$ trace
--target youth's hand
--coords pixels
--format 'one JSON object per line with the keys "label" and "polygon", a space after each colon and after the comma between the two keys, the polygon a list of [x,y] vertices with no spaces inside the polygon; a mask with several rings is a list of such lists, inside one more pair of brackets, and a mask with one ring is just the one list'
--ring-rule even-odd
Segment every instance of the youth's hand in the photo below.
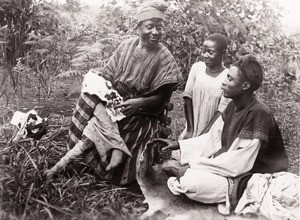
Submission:
{"label": "youth's hand", "polygon": [[129,99],[120,104],[116,105],[116,108],[121,108],[121,110],[120,110],[124,115],[128,116],[132,115],[138,111],[143,105],[143,99],[139,98],[132,98],[134,99]]}
{"label": "youth's hand", "polygon": [[178,141],[174,141],[167,139],[159,138],[154,139],[155,142],[159,142],[165,146],[161,149],[162,151],[169,150],[175,150],[180,149],[179,143]]}

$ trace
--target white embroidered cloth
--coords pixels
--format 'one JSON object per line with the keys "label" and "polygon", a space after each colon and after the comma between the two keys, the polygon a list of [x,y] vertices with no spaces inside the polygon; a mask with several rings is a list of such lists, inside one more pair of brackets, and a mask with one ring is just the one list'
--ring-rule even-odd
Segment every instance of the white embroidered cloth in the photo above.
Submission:
{"label": "white embroidered cloth", "polygon": [[103,77],[97,74],[97,71],[93,70],[91,70],[84,76],[84,80],[83,80],[81,92],[83,93],[87,93],[89,94],[98,96],[101,100],[106,102],[106,110],[114,122],[118,121],[124,118],[125,116],[120,110],[120,109],[115,108],[116,105],[122,103],[123,99],[116,90],[113,89],[112,86],[111,82],[107,80]]}

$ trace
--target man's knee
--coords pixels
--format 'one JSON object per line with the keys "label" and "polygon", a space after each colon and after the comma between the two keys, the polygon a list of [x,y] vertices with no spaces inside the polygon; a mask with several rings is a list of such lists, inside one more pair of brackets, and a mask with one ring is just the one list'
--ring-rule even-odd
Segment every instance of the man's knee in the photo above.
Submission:
{"label": "man's knee", "polygon": [[228,183],[226,178],[213,174],[203,171],[196,170],[196,172],[190,169],[188,169],[184,175],[180,179],[180,185],[182,190],[186,192],[186,196],[193,200],[204,203],[216,203],[225,202],[228,188]]}

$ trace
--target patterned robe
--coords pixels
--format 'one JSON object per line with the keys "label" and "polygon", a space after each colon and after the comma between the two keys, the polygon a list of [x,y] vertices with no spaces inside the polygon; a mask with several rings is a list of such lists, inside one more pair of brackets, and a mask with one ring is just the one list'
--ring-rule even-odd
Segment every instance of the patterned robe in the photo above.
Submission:
{"label": "patterned robe", "polygon": [[[171,93],[176,86],[182,79],[179,69],[174,58],[165,46],[159,43],[158,47],[151,49],[148,54],[144,54],[144,57],[136,57],[134,52],[140,38],[132,38],[124,41],[117,49],[104,69],[103,73],[104,77],[111,80],[113,86],[125,100],[130,98],[145,97],[157,94],[158,90],[168,84],[168,90],[159,90],[165,92],[165,101],[157,108],[144,109],[138,114],[127,117],[118,122],[119,131],[121,136],[125,142],[132,156],[125,159],[123,163],[115,169],[113,176],[113,183],[123,185],[131,183],[136,180],[136,173],[139,166],[139,157],[147,142],[153,137],[159,137],[159,125],[158,116],[162,114],[164,105],[169,101]],[[83,94],[78,101],[69,132],[69,147],[72,148],[82,137],[82,132],[88,121],[91,117],[94,109],[99,100],[97,97],[86,94]],[[99,157],[94,147],[84,152],[85,158],[85,162],[96,170],[103,170],[103,166],[100,162]]]}

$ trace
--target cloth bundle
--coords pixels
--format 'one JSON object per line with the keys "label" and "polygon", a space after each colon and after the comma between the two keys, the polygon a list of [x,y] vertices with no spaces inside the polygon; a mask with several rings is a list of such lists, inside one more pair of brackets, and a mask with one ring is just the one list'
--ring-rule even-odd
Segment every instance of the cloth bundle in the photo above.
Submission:
{"label": "cloth bundle", "polygon": [[234,212],[240,215],[245,215],[254,214],[259,216],[263,216],[269,219],[276,220],[288,220],[299,219],[299,201],[300,197],[299,193],[300,185],[300,180],[299,176],[291,173],[285,172],[278,172],[280,173],[268,174],[262,174],[258,173],[253,175],[248,182],[245,190]]}
{"label": "cloth bundle", "polygon": [[15,112],[10,122],[13,125],[17,126],[19,130],[15,136],[12,141],[14,142],[18,141],[23,138],[23,139],[29,137],[34,139],[39,140],[47,133],[47,127],[48,123],[47,118],[42,119],[34,109],[33,109],[25,113],[18,111]]}
{"label": "cloth bundle", "polygon": [[123,99],[116,90],[112,88],[112,83],[101,76],[97,74],[97,71],[92,69],[84,76],[84,80],[83,80],[81,93],[87,93],[91,95],[95,95],[100,98],[101,101],[106,102],[106,110],[109,115],[114,122],[118,121],[124,118],[125,116],[120,110],[115,108],[116,105],[123,102]]}

